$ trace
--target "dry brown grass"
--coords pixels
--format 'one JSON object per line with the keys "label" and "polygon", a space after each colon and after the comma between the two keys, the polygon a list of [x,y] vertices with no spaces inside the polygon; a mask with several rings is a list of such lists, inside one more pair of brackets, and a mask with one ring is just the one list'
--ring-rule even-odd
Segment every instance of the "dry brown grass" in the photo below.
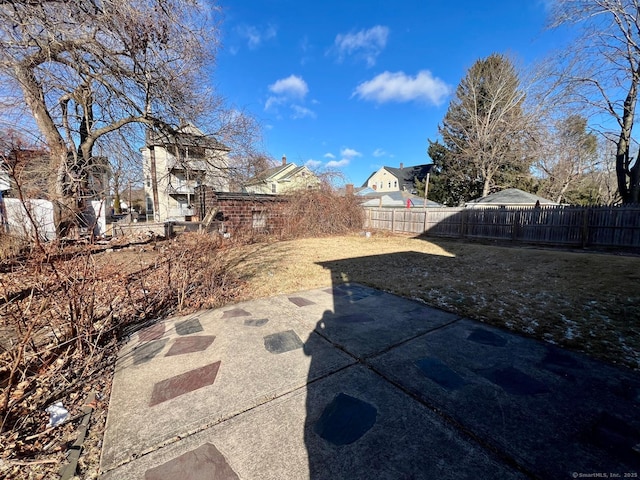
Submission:
{"label": "dry brown grass", "polygon": [[369,238],[353,235],[295,240],[269,244],[258,244],[240,247],[229,252],[230,266],[250,285],[246,290],[253,299],[319,287],[334,282],[353,281],[368,285],[497,326],[585,353],[609,362],[623,365],[636,369],[640,368],[640,257],[543,249],[505,247],[457,242],[452,240],[433,240],[378,234]]}

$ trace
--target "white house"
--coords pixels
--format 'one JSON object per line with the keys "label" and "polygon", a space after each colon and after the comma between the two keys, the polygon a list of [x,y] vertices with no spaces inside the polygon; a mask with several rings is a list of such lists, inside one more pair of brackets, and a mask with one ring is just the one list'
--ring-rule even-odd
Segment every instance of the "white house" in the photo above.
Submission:
{"label": "white house", "polygon": [[[194,213],[193,203],[195,188],[201,185],[211,186],[215,191],[225,192],[229,191],[228,156],[230,149],[212,137],[208,136],[191,124],[185,124],[172,134],[152,133],[148,135],[146,145],[142,148],[145,197],[147,212],[153,214],[153,218],[157,221],[176,220],[189,221]],[[158,197],[154,202],[154,195]],[[157,209],[154,207],[157,200]],[[156,193],[154,194],[154,182]]]}
{"label": "white house", "polygon": [[433,164],[419,165],[405,168],[401,162],[399,168],[384,166],[377,171],[370,175],[363,185],[363,187],[367,187],[379,192],[389,192],[400,191],[415,192],[415,180],[423,181],[431,171]]}

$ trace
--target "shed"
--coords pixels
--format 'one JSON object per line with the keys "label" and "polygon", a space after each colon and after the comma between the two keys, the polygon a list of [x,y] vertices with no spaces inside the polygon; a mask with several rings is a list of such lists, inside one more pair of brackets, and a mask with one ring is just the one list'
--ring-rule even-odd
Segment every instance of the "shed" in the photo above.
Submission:
{"label": "shed", "polygon": [[516,188],[509,188],[481,198],[469,201],[465,205],[466,208],[506,207],[523,207],[546,206],[555,206],[559,205],[558,203]]}

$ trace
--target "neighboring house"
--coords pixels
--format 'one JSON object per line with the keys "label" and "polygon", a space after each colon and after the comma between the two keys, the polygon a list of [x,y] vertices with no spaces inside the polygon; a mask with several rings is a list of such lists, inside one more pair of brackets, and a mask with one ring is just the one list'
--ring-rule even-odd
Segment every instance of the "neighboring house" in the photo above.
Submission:
{"label": "neighboring house", "polygon": [[[180,127],[174,134],[152,133],[148,135],[146,145],[142,149],[146,209],[156,221],[176,220],[181,221],[190,221],[194,213],[193,203],[196,186],[207,185],[220,192],[229,191],[228,156],[229,148],[212,137],[208,136],[190,123]],[[154,170],[153,165],[155,161],[155,179],[157,186],[157,195],[158,211],[154,211]]]}
{"label": "neighboring house", "polygon": [[[390,208],[388,207],[412,208],[416,207],[425,208],[425,199],[416,195],[410,193],[406,191],[400,191],[384,193],[380,193],[367,188],[357,191],[356,196],[361,197],[363,201],[361,204],[364,207],[374,207]],[[426,207],[443,207],[438,203],[427,199]]]}
{"label": "neighboring house", "polygon": [[465,204],[466,208],[506,207],[522,207],[545,206],[556,206],[560,204],[538,196],[515,188],[509,188],[481,198],[470,201]]}
{"label": "neighboring house", "polygon": [[320,184],[319,178],[305,166],[298,166],[294,163],[287,163],[286,157],[282,156],[282,165],[265,170],[246,182],[243,187],[243,191],[247,193],[274,194],[272,195],[287,193],[297,190],[318,188]]}
{"label": "neighboring house", "polygon": [[4,232],[8,231],[8,219],[7,212],[4,200],[4,193],[10,189],[10,179],[8,174],[0,168],[0,232]]}
{"label": "neighboring house", "polygon": [[399,168],[384,166],[377,171],[370,175],[363,185],[378,192],[406,191],[414,193],[416,192],[415,184],[416,180],[423,181],[431,171],[433,164],[419,165],[405,168],[401,162]]}

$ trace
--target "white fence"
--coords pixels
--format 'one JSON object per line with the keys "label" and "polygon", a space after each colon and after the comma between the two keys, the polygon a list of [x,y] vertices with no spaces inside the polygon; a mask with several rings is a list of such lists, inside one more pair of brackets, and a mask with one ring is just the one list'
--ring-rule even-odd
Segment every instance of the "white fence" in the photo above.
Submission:
{"label": "white fence", "polygon": [[[10,234],[22,237],[35,238],[36,234],[43,241],[55,239],[56,233],[52,201],[40,199],[31,199],[24,202],[14,198],[4,198],[8,229]],[[106,215],[103,201],[91,201],[91,206],[85,214],[84,220],[88,228],[92,228],[94,236],[102,236],[106,231]]]}

